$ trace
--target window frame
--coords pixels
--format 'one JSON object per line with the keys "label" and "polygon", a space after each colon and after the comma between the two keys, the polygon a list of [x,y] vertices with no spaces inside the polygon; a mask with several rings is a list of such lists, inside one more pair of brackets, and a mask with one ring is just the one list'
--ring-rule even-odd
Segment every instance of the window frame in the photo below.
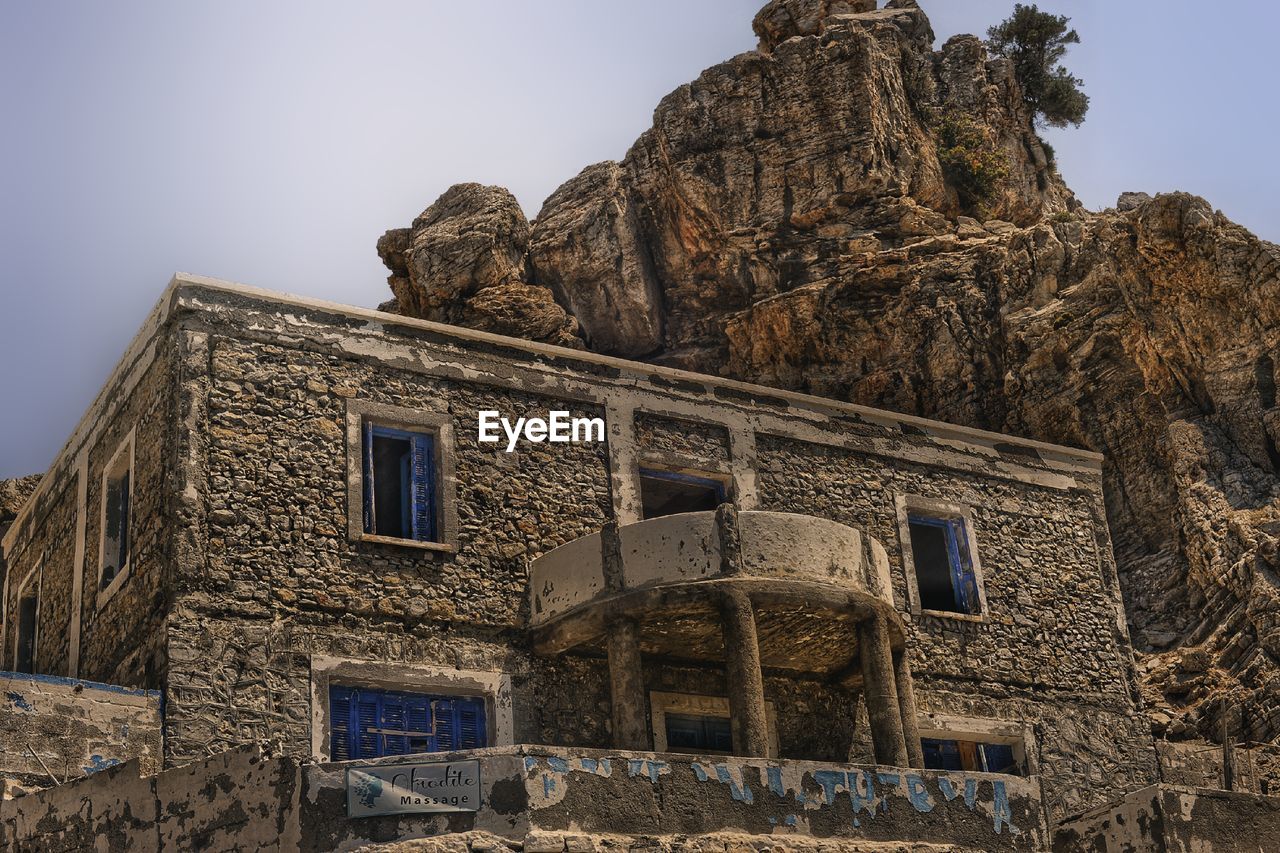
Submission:
{"label": "window frame", "polygon": [[[96,605],[99,610],[112,598],[131,575],[136,553],[134,532],[136,516],[135,496],[136,490],[136,427],[131,429],[109,458],[102,470],[98,500],[100,506],[98,535],[99,543],[98,567],[96,575],[97,596]],[[109,491],[109,483],[120,459],[126,451],[128,455],[126,471],[128,475],[126,534],[127,550],[123,565],[116,568],[110,580],[105,582],[107,535],[107,498]]]}
{"label": "window frame", "polygon": [[[651,728],[655,753],[669,752],[666,730],[666,715],[670,713],[676,715],[731,718],[729,699],[724,696],[651,691],[649,695]],[[767,758],[779,757],[776,710],[773,702],[766,700],[765,707],[767,730]],[[686,753],[717,756],[723,754],[718,752]]]}
{"label": "window frame", "polygon": [[514,744],[514,725],[512,709],[512,678],[507,672],[462,670],[434,665],[312,655],[311,660],[311,726],[312,756],[319,762],[329,762],[332,731],[332,710],[330,706],[330,687],[334,685],[435,695],[448,695],[463,698],[483,698],[485,703],[486,741],[488,746],[509,746]]}
{"label": "window frame", "polygon": [[[486,748],[490,739],[488,722],[489,702],[487,696],[462,693],[423,692],[417,689],[374,687],[340,681],[330,681],[328,691],[331,759],[343,761],[355,760],[364,761],[390,757],[425,754],[436,754]],[[374,755],[350,755],[341,759],[333,757],[334,724],[337,719],[334,693],[345,690],[349,695],[345,699],[352,705],[347,712],[347,726],[355,724],[357,730],[348,732],[348,753],[359,752],[358,743],[368,731],[375,739]],[[457,703],[464,703],[477,709],[478,734],[483,742],[477,745],[463,746],[453,736],[461,727],[462,710]],[[359,727],[360,706],[367,703],[375,706],[379,720],[378,727],[361,731]],[[430,734],[424,729],[414,733],[413,718],[415,710],[421,713],[429,709]],[[437,714],[437,704],[442,699],[452,706],[448,721]],[[412,749],[415,738],[435,741],[435,749]],[[389,738],[403,738],[404,751],[391,751],[387,748]],[[390,712],[398,706],[402,715],[400,722],[404,729],[394,727]],[[441,749],[440,742],[442,727],[448,732],[451,745]],[[420,700],[428,700],[425,709]]]}
{"label": "window frame", "polygon": [[[910,610],[914,615],[974,622],[984,622],[989,616],[985,579],[979,556],[977,536],[972,508],[965,505],[911,495],[897,494],[894,498],[899,531],[899,541],[906,580],[907,597]],[[978,611],[973,613],[932,609],[922,607],[910,530],[912,515],[961,521],[977,593]]]}
{"label": "window frame", "polygon": [[663,517],[659,516],[648,517],[644,513],[643,480],[647,477],[654,479],[664,479],[674,482],[702,481],[717,484],[720,488],[720,503],[734,502],[734,479],[731,474],[720,471],[710,471],[682,466],[648,458],[638,460],[635,473],[636,491],[640,520]]}
{"label": "window frame", "polygon": [[21,608],[28,586],[35,577],[36,581],[35,590],[33,597],[36,603],[32,635],[31,670],[28,674],[38,674],[38,662],[40,631],[40,602],[42,595],[43,571],[42,563],[31,568],[18,585],[13,599],[15,606],[13,613],[14,633],[13,652],[11,660],[12,672],[23,672],[19,667],[19,658],[21,643]]}
{"label": "window frame", "polygon": [[1024,778],[1039,774],[1034,729],[1025,722],[993,719],[958,717],[938,714],[926,714],[921,716],[918,728],[921,739],[948,740],[1010,746]]}
{"label": "window frame", "polygon": [[[347,426],[348,540],[354,543],[371,543],[436,552],[453,553],[457,548],[457,530],[456,481],[453,420],[449,413],[393,406],[360,400],[349,400],[347,407]],[[436,538],[430,541],[388,536],[365,532],[365,424],[406,433],[432,436],[435,460],[433,489],[436,502],[434,523]]]}

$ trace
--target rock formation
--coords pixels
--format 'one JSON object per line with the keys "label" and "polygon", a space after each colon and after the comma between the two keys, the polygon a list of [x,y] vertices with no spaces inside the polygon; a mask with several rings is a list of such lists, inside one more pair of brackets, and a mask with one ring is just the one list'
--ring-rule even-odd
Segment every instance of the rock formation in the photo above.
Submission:
{"label": "rock formation", "polygon": [[389,232],[378,245],[403,312],[668,364],[1105,452],[1107,509],[1134,635],[1160,731],[1175,737],[1216,734],[1222,698],[1241,703],[1242,736],[1270,740],[1280,729],[1280,410],[1277,406],[1275,356],[1280,336],[1280,247],[1261,241],[1193,196],[1126,193],[1115,210],[1086,213],[1060,179],[1025,110],[1012,70],[972,36],[956,36],[935,52],[929,21],[913,1],[773,0],[754,20],[761,47],[710,69],[660,102],[652,124],[621,161],[593,165],[552,194],[530,227],[506,191],[467,184],[449,191],[407,230]]}
{"label": "rock formation", "polygon": [[40,475],[31,475],[23,477],[5,480],[0,480],[0,537],[15,518],[22,507],[34,492],[41,479]]}

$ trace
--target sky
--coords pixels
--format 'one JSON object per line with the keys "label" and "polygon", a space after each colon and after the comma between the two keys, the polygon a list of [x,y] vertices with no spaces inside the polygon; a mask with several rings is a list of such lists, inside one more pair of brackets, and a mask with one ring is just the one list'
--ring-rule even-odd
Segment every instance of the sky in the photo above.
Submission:
{"label": "sky", "polygon": [[[764,0],[492,0],[483,4],[444,0],[220,0],[216,3],[127,0],[0,0],[0,478],[46,470],[174,272],[182,270],[371,308],[390,296],[374,242],[388,228],[405,226],[453,182],[476,181],[509,187],[532,217],[553,189],[591,163],[622,157],[662,96],[714,64],[755,46],[749,20]],[[1280,242],[1280,174],[1275,147],[1280,121],[1275,34],[1280,31],[1280,4],[1267,0],[1238,0],[1221,9],[1191,0],[1041,0],[1041,7],[1071,16],[1084,41],[1067,56],[1094,103],[1082,128],[1050,132],[1062,173],[1088,208],[1104,208],[1125,190],[1194,192],[1267,239]],[[984,30],[1011,12],[1013,0],[921,0],[939,37]]]}

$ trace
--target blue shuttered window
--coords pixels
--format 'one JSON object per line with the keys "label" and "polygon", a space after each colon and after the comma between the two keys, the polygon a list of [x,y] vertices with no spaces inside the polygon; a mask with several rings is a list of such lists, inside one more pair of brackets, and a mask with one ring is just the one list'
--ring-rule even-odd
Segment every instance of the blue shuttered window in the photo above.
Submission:
{"label": "blue shuttered window", "polygon": [[1015,755],[1014,747],[1009,744],[996,744],[954,739],[921,738],[926,769],[940,770],[988,772],[1022,776],[1022,770]]}
{"label": "blue shuttered window", "polygon": [[437,465],[435,439],[431,434],[405,431],[367,422],[363,426],[363,506],[364,533],[420,541],[438,541]]}
{"label": "blue shuttered window", "polygon": [[335,761],[479,748],[488,745],[484,698],[420,694],[407,692],[333,685],[330,689],[331,738],[330,759]]}
{"label": "blue shuttered window", "polygon": [[918,591],[923,609],[974,614],[981,614],[981,602],[976,575],[973,567],[964,520],[960,518],[942,518],[911,514],[908,519]]}

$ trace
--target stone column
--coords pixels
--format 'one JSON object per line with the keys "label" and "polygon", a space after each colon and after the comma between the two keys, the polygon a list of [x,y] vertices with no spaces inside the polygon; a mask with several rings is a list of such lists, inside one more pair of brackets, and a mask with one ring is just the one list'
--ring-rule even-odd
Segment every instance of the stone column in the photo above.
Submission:
{"label": "stone column", "polygon": [[616,749],[646,751],[651,749],[647,718],[641,655],[639,645],[639,625],[632,619],[618,619],[609,624],[607,636],[608,663],[610,674],[613,744]]}
{"label": "stone column", "polygon": [[876,763],[901,767],[909,766],[907,747],[903,731],[903,723],[894,676],[894,666],[887,623],[879,613],[859,623],[858,631],[864,695],[868,711]]}
{"label": "stone column", "polygon": [[[606,626],[608,663],[610,672],[613,744],[617,749],[647,751],[651,748],[647,717],[641,653],[639,645],[640,627],[634,619],[622,617],[614,619]],[[601,530],[601,549],[603,573],[606,589],[613,593],[624,589],[624,573],[622,551],[617,522],[608,522]]]}
{"label": "stone column", "polygon": [[908,652],[905,648],[893,655],[895,682],[910,768],[924,769],[924,758],[918,723],[918,715],[914,693],[912,669]]}
{"label": "stone column", "polygon": [[730,589],[723,594],[720,602],[734,755],[750,757],[766,757],[768,753],[768,725],[766,716],[763,683],[756,625],[752,604],[745,592]]}

